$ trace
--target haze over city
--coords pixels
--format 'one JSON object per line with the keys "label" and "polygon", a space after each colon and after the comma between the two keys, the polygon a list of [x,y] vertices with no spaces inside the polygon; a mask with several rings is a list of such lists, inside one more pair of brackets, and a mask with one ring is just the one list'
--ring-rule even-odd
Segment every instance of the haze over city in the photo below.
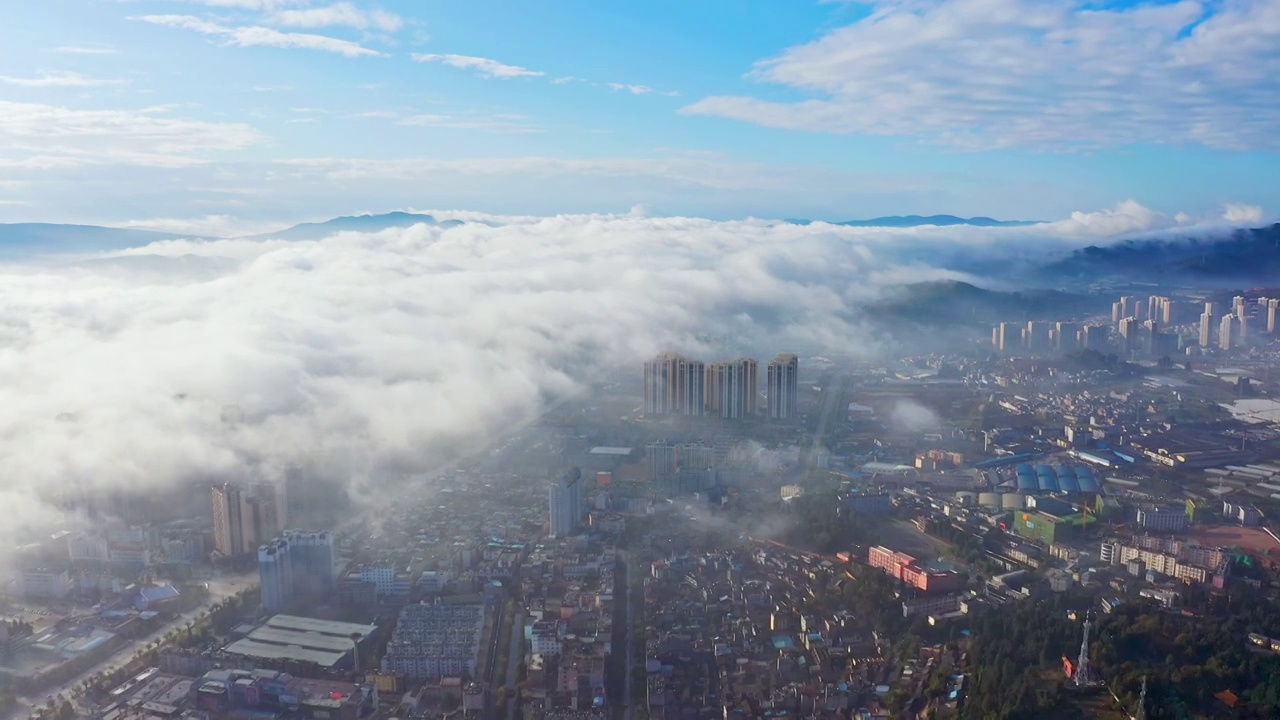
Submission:
{"label": "haze over city", "polygon": [[1269,0],[1071,2],[1060,0],[534,3],[331,0],[40,0],[4,8],[0,43],[0,504],[0,719],[437,718],[624,720],[675,717],[917,718],[1272,717],[1280,710],[1280,522],[1280,222],[1280,2]]}

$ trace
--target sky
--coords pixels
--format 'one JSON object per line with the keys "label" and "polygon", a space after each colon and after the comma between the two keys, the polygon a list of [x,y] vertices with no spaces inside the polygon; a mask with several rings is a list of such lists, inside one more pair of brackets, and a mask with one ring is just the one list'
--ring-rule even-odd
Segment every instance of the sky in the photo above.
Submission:
{"label": "sky", "polygon": [[1062,0],[703,1],[293,0],[45,0],[7,4],[0,28],[0,221],[92,222],[231,235],[350,213],[445,207],[506,214],[623,213],[637,206],[658,215],[845,219],[917,212],[1051,221],[1132,201],[1166,216],[1220,214],[1227,205],[1280,209],[1280,0],[1073,2]]}

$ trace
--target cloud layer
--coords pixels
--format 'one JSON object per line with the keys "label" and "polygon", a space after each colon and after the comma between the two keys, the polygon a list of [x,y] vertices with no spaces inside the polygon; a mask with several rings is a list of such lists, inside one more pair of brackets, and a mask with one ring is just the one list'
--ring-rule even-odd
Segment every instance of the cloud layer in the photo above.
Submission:
{"label": "cloud layer", "polygon": [[[74,485],[144,489],[195,481],[242,478],[296,461],[351,485],[388,483],[400,474],[432,468],[453,449],[470,445],[540,409],[547,399],[574,393],[606,367],[627,366],[664,346],[712,353],[693,338],[708,333],[758,344],[724,351],[811,347],[866,348],[854,307],[872,288],[843,281],[873,264],[838,232],[783,224],[626,216],[566,216],[546,218],[490,218],[445,230],[423,226],[371,235],[346,233],[320,242],[174,241],[132,251],[109,262],[0,266],[0,381],[12,389],[0,414],[0,460],[7,472],[0,498],[16,517],[47,521],[52,511],[35,499]],[[230,405],[243,420],[229,426],[222,418]],[[24,529],[6,522],[8,537]]]}
{"label": "cloud layer", "polygon": [[749,78],[809,94],[809,99],[784,101],[739,95],[710,96],[683,109],[685,113],[723,116],[772,127],[821,132],[911,137],[966,149],[1021,147],[1061,150],[1140,143],[1197,144],[1226,149],[1277,149],[1280,105],[1273,100],[1280,88],[1280,4],[1270,0],[1144,2],[1128,7],[1103,6],[1071,0],[878,0],[867,17],[757,63]]}

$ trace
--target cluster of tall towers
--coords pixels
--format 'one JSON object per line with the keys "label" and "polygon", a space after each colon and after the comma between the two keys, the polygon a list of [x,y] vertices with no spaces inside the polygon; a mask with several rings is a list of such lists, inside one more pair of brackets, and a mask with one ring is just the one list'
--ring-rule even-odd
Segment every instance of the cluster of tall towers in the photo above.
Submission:
{"label": "cluster of tall towers", "polygon": [[287,527],[288,521],[286,492],[284,483],[257,482],[245,487],[230,483],[226,483],[212,487],[212,503],[215,550],[224,557],[244,556],[254,553],[260,545],[275,537]]}
{"label": "cluster of tall towers", "polygon": [[[1218,316],[1215,302],[1206,302],[1199,323],[1199,344],[1202,349],[1211,347],[1216,322],[1218,348],[1223,351],[1229,351],[1246,343],[1252,331],[1248,311],[1248,303],[1244,296],[1234,296],[1230,310]],[[1266,333],[1274,335],[1277,331],[1277,311],[1280,307],[1280,298],[1258,297],[1257,302]]]}
{"label": "cluster of tall towers", "polygon": [[280,613],[292,601],[304,598],[317,598],[333,588],[335,580],[334,534],[330,531],[305,531],[293,530],[267,542],[257,549],[262,607],[269,613]]}
{"label": "cluster of tall towers", "polygon": [[1107,342],[1107,327],[1100,325],[1081,326],[1077,323],[1041,321],[1003,322],[993,328],[992,343],[997,350],[1003,353],[1025,350],[1037,354],[1047,354],[1053,352],[1064,354],[1081,349],[1102,350]]}
{"label": "cluster of tall towers", "polygon": [[[667,351],[644,363],[644,382],[645,414],[653,415],[716,416],[727,419],[741,419],[754,416],[758,413],[759,385],[759,362],[749,357],[706,363]],[[775,420],[787,420],[796,417],[798,390],[798,358],[793,353],[779,353],[766,366],[766,396],[768,417]]]}

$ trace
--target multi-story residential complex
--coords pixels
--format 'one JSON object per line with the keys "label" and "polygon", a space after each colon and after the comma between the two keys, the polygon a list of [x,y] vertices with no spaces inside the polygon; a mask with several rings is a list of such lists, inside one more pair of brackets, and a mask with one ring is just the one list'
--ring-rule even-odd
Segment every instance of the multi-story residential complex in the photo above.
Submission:
{"label": "multi-story residential complex", "polygon": [[925,592],[953,590],[961,586],[962,580],[960,575],[951,570],[937,570],[921,567],[915,557],[880,546],[874,546],[868,549],[868,564],[883,571],[906,584]]}
{"label": "multi-story residential complex", "polygon": [[751,358],[740,358],[735,360],[714,362],[706,367],[705,388],[705,398],[706,410],[708,414],[728,419],[740,419],[755,416],[759,392],[758,383],[758,362]]}
{"label": "multi-story residential complex", "polygon": [[692,492],[712,486],[715,482],[715,455],[714,448],[700,443],[671,444],[663,442],[646,445],[646,458],[648,462],[650,481],[656,484],[656,489],[672,492]]}
{"label": "multi-story residential complex", "polygon": [[[1199,329],[1199,347],[1206,348],[1210,347],[1212,336],[1212,325],[1214,317],[1211,312],[1207,311],[1200,316]],[[1212,304],[1210,302],[1207,306]]]}
{"label": "multi-story residential complex", "polygon": [[1237,318],[1233,315],[1224,315],[1221,319],[1219,327],[1219,349],[1223,351],[1229,351],[1234,347],[1233,338],[1233,331]]}
{"label": "multi-story residential complex", "polygon": [[437,681],[444,677],[475,676],[485,617],[484,606],[479,604],[436,604],[410,604],[401,610],[393,636],[389,642],[382,663],[382,671],[403,674],[410,682]]}
{"label": "multi-story residential complex", "polygon": [[779,353],[767,366],[767,397],[769,417],[774,420],[787,420],[794,419],[797,412],[798,390],[798,359],[796,355],[788,353]]}
{"label": "multi-story residential complex", "polygon": [[255,484],[248,490],[229,482],[212,488],[212,500],[215,550],[224,558],[252,554],[261,543],[275,537],[284,530],[287,517],[282,511],[283,485],[262,482]]}
{"label": "multi-story residential complex", "polygon": [[688,359],[675,353],[664,353],[644,363],[644,378],[645,414],[650,415],[703,415],[705,406],[705,370],[702,361]]}

